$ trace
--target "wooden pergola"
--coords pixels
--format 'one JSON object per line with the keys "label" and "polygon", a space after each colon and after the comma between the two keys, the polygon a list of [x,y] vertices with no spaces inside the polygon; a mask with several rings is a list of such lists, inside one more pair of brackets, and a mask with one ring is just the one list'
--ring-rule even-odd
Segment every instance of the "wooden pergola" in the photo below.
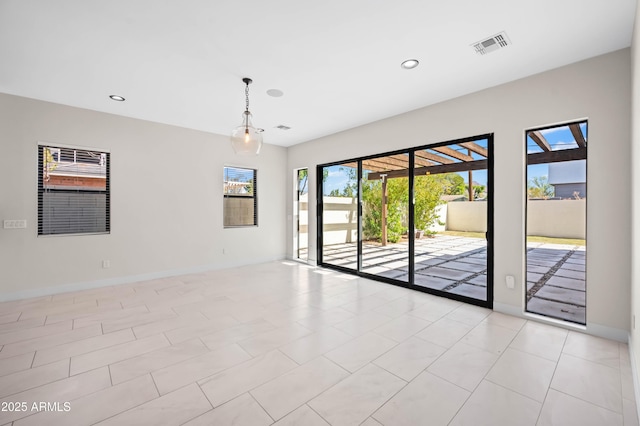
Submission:
{"label": "wooden pergola", "polygon": [[[431,147],[414,151],[414,176],[429,175],[456,172],[468,172],[468,193],[469,201],[473,201],[472,171],[488,169],[488,149],[473,141],[469,141],[437,147]],[[382,245],[387,245],[387,179],[405,177],[409,177],[409,153],[391,155],[361,160],[363,169],[368,171],[367,180],[382,180],[382,209],[381,213]],[[578,147],[567,149],[554,149],[540,131],[529,131],[528,135],[542,151],[537,153],[527,153],[527,165],[559,162],[586,159],[586,140],[577,122],[568,126]],[[348,167],[357,168],[357,162],[342,164]]]}
{"label": "wooden pergola", "polygon": [[583,160],[587,158],[586,140],[579,126],[579,123],[573,123],[568,126],[574,138],[577,147],[568,149],[553,150],[552,148],[540,131],[532,131],[528,132],[528,136],[542,149],[542,152],[536,153],[529,153],[527,156],[527,163],[528,165],[578,160]]}

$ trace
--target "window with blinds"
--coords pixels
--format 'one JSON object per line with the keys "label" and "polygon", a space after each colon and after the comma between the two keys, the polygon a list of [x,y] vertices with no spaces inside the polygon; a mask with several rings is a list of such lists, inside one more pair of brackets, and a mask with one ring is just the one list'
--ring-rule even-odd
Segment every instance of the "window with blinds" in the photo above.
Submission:
{"label": "window with blinds", "polygon": [[233,167],[224,167],[223,207],[224,227],[233,227],[258,226],[257,215],[257,171],[253,169],[248,169]]}
{"label": "window with blinds", "polygon": [[110,232],[110,156],[109,152],[93,151],[79,148],[59,147],[39,144],[38,151],[38,235],[90,234]]}

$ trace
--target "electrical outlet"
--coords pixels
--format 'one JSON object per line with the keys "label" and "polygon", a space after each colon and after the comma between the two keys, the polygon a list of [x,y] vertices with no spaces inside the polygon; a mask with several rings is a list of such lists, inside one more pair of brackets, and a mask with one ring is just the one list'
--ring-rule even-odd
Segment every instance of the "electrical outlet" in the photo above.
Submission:
{"label": "electrical outlet", "polygon": [[507,288],[512,289],[516,288],[515,287],[515,277],[511,275],[507,275],[506,278],[506,284]]}
{"label": "electrical outlet", "polygon": [[27,227],[27,221],[25,220],[5,220],[4,219],[3,224],[4,229],[23,229]]}
{"label": "electrical outlet", "polygon": [[110,268],[110,260],[104,260],[103,259],[102,264],[103,269],[107,269]]}

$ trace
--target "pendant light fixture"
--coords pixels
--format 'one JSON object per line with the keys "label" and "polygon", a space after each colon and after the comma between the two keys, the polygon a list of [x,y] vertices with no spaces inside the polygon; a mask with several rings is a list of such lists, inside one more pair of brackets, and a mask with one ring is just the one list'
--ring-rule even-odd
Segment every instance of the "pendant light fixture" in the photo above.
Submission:
{"label": "pendant light fixture", "polygon": [[243,114],[243,119],[242,124],[234,129],[231,134],[231,143],[234,150],[238,155],[257,155],[262,147],[262,129],[257,129],[253,126],[251,121],[252,115],[249,110],[249,85],[253,81],[249,78],[243,78],[242,80],[245,84],[245,90],[246,108]]}

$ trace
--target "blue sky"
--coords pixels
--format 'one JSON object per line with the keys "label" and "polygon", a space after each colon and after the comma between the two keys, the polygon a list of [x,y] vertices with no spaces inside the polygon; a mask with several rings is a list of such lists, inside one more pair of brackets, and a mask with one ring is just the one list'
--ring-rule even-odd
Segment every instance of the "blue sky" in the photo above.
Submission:
{"label": "blue sky", "polygon": [[351,183],[348,171],[350,168],[338,165],[325,168],[327,170],[328,168],[328,175],[326,180],[323,186],[323,195],[328,195],[332,190],[337,189],[340,191]]}

